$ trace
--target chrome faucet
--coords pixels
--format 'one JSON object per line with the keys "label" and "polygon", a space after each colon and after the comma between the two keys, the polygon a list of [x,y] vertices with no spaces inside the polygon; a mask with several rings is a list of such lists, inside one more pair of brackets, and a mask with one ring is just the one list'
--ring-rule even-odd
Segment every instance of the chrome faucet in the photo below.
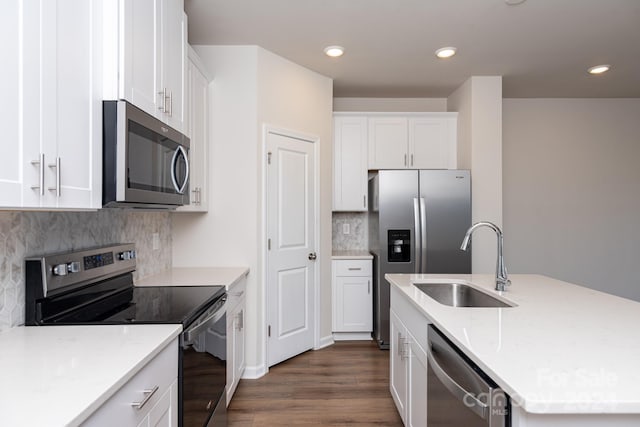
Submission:
{"label": "chrome faucet", "polygon": [[496,277],[496,285],[495,290],[500,291],[506,291],[506,286],[510,286],[511,282],[508,278],[507,270],[504,262],[503,249],[503,234],[499,227],[490,222],[478,222],[468,229],[465,235],[462,243],[460,249],[464,251],[467,250],[472,233],[478,228],[485,226],[495,231],[497,235],[497,254]]}

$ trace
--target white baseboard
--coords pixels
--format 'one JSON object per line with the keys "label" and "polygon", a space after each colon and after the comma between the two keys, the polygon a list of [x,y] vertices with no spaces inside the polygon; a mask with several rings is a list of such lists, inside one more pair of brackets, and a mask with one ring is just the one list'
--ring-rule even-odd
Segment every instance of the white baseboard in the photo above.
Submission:
{"label": "white baseboard", "polygon": [[244,371],[241,377],[243,379],[257,379],[267,374],[268,370],[264,364],[256,366],[246,366]]}
{"label": "white baseboard", "polygon": [[333,332],[333,339],[336,341],[354,340],[363,341],[371,341],[372,339],[371,332]]}
{"label": "white baseboard", "polygon": [[319,350],[334,344],[334,342],[333,335],[329,335],[321,338],[318,346],[313,349],[315,350]]}

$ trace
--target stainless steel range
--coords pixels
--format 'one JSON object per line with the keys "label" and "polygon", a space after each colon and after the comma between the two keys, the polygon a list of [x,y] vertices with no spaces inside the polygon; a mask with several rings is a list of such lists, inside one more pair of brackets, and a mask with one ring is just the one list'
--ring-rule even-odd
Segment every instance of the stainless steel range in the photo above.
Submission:
{"label": "stainless steel range", "polygon": [[134,287],[132,273],[136,267],[136,252],[133,244],[121,244],[31,258],[26,259],[26,325],[46,325],[166,323],[182,324],[183,332],[180,337],[180,346],[178,374],[178,418],[180,426],[226,426],[226,292],[223,286],[146,287]]}

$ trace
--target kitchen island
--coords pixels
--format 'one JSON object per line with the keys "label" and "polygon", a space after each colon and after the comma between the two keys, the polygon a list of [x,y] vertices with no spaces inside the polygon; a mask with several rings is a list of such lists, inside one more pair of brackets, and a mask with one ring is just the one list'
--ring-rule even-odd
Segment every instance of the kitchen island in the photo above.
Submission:
{"label": "kitchen island", "polygon": [[[496,292],[494,275],[428,275],[390,274],[385,276],[391,284],[392,312],[395,305],[405,312],[414,311],[420,315],[424,326],[424,334],[419,330],[415,340],[426,349],[426,325],[431,323],[500,386],[512,398],[512,422],[514,427],[557,426],[640,426],[640,307],[640,303],[539,275],[511,275],[512,284],[506,292]],[[466,283],[513,305],[505,308],[477,308],[451,307],[438,303],[417,288],[412,283],[449,282]]]}
{"label": "kitchen island", "polygon": [[[67,325],[63,326],[38,326],[16,327],[0,334],[0,364],[4,367],[0,379],[0,426],[77,426],[84,422],[158,355],[171,344],[176,342],[176,338],[182,330],[181,325],[98,325],[76,326]],[[174,376],[177,376],[177,362],[171,366],[160,366],[164,372],[174,368]],[[171,347],[169,354],[177,354],[176,349]]]}

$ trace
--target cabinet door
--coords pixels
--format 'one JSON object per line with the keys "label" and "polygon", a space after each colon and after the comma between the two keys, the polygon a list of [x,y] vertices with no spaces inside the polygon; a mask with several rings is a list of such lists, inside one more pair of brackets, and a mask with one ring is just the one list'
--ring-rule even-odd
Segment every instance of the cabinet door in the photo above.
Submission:
{"label": "cabinet door", "polygon": [[406,117],[371,117],[369,120],[369,130],[368,137],[369,143],[368,150],[369,156],[368,169],[400,169],[408,167],[408,125]]}
{"label": "cabinet door", "polygon": [[181,132],[185,132],[185,84],[187,53],[186,18],[182,0],[161,0],[161,64],[161,86],[160,91],[164,91],[165,103],[163,120],[172,127]]}
{"label": "cabinet door", "polygon": [[335,332],[371,332],[372,328],[372,308],[371,277],[341,277],[336,277],[336,298],[335,305],[336,307]]}
{"label": "cabinet door", "polygon": [[208,80],[190,58],[187,69],[187,95],[188,100],[187,107],[187,133],[190,139],[189,159],[190,163],[190,205],[177,208],[176,212],[206,212],[208,208],[207,185],[208,149]]}
{"label": "cabinet door", "polygon": [[409,167],[417,169],[456,169],[456,151],[456,119],[448,117],[418,117],[420,118],[409,118]]}
{"label": "cabinet door", "polygon": [[234,341],[234,357],[236,388],[243,374],[246,364],[245,359],[245,331],[244,327],[245,323],[245,301],[243,299],[237,310],[235,331],[236,337]]}
{"label": "cabinet door", "polygon": [[151,115],[157,116],[161,114],[158,109],[164,101],[160,95],[159,83],[160,79],[158,73],[160,64],[157,52],[160,41],[159,25],[160,21],[160,0],[124,0],[123,15],[123,21],[120,22],[122,30],[120,37],[122,41],[120,48],[119,59],[122,77],[119,81],[119,96]]}
{"label": "cabinet door", "polygon": [[390,331],[390,391],[399,413],[406,426],[407,392],[407,381],[406,330],[403,324],[393,310],[391,310]]}
{"label": "cabinet door", "polygon": [[334,192],[333,211],[367,211],[367,121],[366,117],[334,117]]}
{"label": "cabinet door", "polygon": [[[50,28],[43,37],[45,56],[44,73],[45,79],[43,85],[45,151],[46,173],[45,183],[52,202],[48,205],[64,208],[100,208],[102,136],[102,38],[102,2],[98,0],[56,0],[56,14],[45,15],[45,22],[55,25],[54,29]],[[50,56],[53,51],[56,56]]]}
{"label": "cabinet door", "polygon": [[149,427],[174,427],[178,425],[177,414],[177,381],[176,380],[162,396],[151,410],[146,418],[147,418]]}
{"label": "cabinet door", "polygon": [[407,360],[407,418],[405,422],[408,427],[423,427],[427,425],[427,407],[426,403],[427,393],[427,378],[426,353],[424,349],[418,344],[416,339],[407,330],[407,349],[409,352]]}
{"label": "cabinet door", "polygon": [[243,297],[236,307],[231,310],[228,314],[227,331],[227,350],[228,354],[227,361],[227,390],[226,403],[229,404],[236,389],[245,367],[245,336],[244,327],[245,305],[245,300]]}
{"label": "cabinet door", "polygon": [[2,42],[0,46],[0,55],[3,59],[3,65],[0,69],[0,91],[4,96],[4,102],[0,103],[0,117],[2,117],[4,140],[0,145],[0,207],[20,206],[22,202],[21,197],[23,182],[21,170],[23,143],[21,124],[23,113],[20,108],[22,104],[22,93],[21,89],[22,69],[21,59],[23,50],[20,41],[23,36],[21,17],[21,3],[17,0],[11,0],[3,2],[0,18],[0,35]]}

